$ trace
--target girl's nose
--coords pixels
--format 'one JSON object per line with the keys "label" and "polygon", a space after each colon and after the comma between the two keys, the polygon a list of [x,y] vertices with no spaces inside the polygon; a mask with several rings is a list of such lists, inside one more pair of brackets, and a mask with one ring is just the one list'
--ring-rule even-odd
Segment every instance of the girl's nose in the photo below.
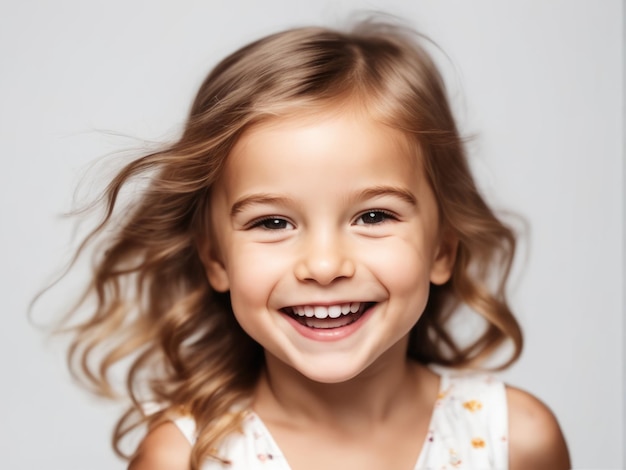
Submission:
{"label": "girl's nose", "polygon": [[343,278],[349,278],[353,276],[355,271],[355,266],[353,261],[339,241],[331,237],[327,236],[314,240],[309,240],[302,248],[301,255],[295,267],[295,275],[298,280],[303,281],[314,281],[321,285],[328,285],[337,280]]}

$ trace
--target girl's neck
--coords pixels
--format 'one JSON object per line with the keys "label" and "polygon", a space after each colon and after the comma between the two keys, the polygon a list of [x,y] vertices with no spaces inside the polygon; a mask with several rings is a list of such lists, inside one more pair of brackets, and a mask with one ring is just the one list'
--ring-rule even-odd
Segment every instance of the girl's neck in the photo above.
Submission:
{"label": "girl's neck", "polygon": [[345,382],[329,384],[316,382],[309,379],[271,355],[266,354],[266,368],[260,379],[253,402],[254,409],[264,420],[300,422],[331,423],[335,426],[369,426],[392,419],[395,414],[410,407],[422,404],[424,413],[429,413],[438,389],[438,380],[436,375],[428,369],[406,357],[406,345],[403,341],[390,349],[358,376]]}

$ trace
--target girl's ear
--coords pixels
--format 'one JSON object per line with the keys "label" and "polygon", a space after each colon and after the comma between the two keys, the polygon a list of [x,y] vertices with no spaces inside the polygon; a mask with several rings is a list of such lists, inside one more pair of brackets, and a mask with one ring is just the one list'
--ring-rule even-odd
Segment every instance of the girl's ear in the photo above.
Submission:
{"label": "girl's ear", "polygon": [[230,288],[229,277],[223,262],[217,257],[215,248],[208,239],[210,237],[206,237],[197,243],[197,249],[209,283],[214,290],[218,292],[227,292]]}
{"label": "girl's ear", "polygon": [[431,284],[441,285],[450,280],[456,259],[458,247],[458,238],[453,234],[449,232],[442,236],[431,268],[430,277]]}

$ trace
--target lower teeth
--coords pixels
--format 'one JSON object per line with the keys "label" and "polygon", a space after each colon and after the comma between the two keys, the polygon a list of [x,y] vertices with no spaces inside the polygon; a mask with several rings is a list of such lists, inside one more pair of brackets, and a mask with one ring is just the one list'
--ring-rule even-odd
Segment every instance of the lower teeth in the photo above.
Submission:
{"label": "lower teeth", "polygon": [[347,314],[335,319],[328,317],[324,319],[320,319],[313,317],[297,317],[297,320],[302,324],[310,328],[323,329],[331,329],[346,326],[358,320],[362,314],[361,312]]}

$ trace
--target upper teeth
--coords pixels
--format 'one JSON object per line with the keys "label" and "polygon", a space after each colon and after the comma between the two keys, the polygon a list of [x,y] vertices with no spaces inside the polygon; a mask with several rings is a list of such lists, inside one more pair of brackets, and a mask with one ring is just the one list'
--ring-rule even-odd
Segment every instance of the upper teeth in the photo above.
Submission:
{"label": "upper teeth", "polygon": [[346,315],[350,313],[357,313],[361,307],[361,302],[353,302],[349,303],[327,306],[297,306],[292,308],[293,313],[299,316],[314,317],[320,319],[329,318],[337,318],[342,315]]}

